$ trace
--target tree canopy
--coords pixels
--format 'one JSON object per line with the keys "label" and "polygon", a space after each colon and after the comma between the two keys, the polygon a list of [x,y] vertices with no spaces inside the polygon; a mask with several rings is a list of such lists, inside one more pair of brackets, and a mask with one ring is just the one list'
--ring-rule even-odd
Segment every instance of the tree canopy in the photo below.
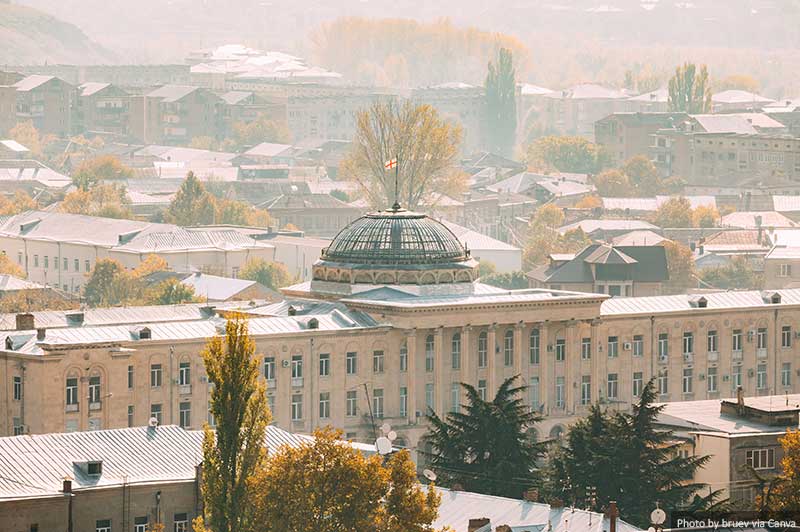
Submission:
{"label": "tree canopy", "polygon": [[58,207],[61,212],[120,219],[133,219],[133,214],[130,208],[130,203],[124,185],[97,181],[92,184],[86,189],[80,187],[68,193]]}
{"label": "tree canopy", "polygon": [[664,288],[667,293],[674,294],[686,293],[689,288],[697,285],[696,278],[694,256],[690,248],[678,242],[672,241],[665,241],[661,244],[665,249],[668,267],[669,279],[665,284]]}
{"label": "tree canopy", "polygon": [[111,155],[103,155],[92,158],[83,160],[72,174],[73,183],[81,190],[86,191],[95,184],[104,180],[115,180],[128,179],[134,177],[134,173],[132,169],[123,164],[118,157]]}
{"label": "tree canopy", "polygon": [[549,172],[554,171],[595,174],[607,164],[607,156],[599,146],[582,137],[572,136],[547,136],[538,139],[528,145],[526,159],[529,169],[533,171]]}
{"label": "tree canopy", "polygon": [[698,70],[696,64],[687,62],[682,66],[678,66],[668,84],[668,107],[671,112],[685,112],[691,114],[711,113],[711,97],[710,82],[707,68],[704,64]]}
{"label": "tree canopy", "polygon": [[729,264],[715,267],[706,268],[701,271],[699,276],[706,287],[724,290],[737,289],[735,290],[750,289],[762,289],[764,285],[764,277],[763,272],[756,271],[751,260],[746,257],[741,256],[737,256],[732,258]]}
{"label": "tree canopy", "polygon": [[558,229],[564,224],[564,215],[562,209],[553,204],[546,204],[538,209],[529,223],[523,254],[523,265],[526,271],[544,263],[552,253],[573,253],[581,250],[592,242],[580,227],[561,234]]}
{"label": "tree canopy", "polygon": [[287,285],[293,280],[285,266],[281,263],[267,261],[262,258],[254,258],[248,260],[243,266],[240,271],[238,277],[244,279],[255,281],[264,286],[276,290]]}

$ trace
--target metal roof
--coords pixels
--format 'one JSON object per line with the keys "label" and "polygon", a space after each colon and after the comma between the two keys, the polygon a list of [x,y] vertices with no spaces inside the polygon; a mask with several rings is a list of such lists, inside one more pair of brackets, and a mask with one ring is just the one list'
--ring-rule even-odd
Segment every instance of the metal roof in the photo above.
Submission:
{"label": "metal roof", "polygon": [[707,308],[698,307],[691,304],[692,295],[685,294],[666,296],[632,297],[628,298],[614,298],[608,299],[602,303],[600,314],[605,317],[610,316],[643,314],[647,315],[674,312],[684,312],[688,311],[703,312],[716,309],[749,309],[800,305],[800,289],[784,289],[772,291],[781,295],[781,303],[769,303],[765,298],[766,292],[754,290],[748,291],[731,291],[706,293],[702,295],[707,300]]}
{"label": "metal roof", "polygon": [[[720,227],[733,227],[745,229],[755,229],[759,227],[781,227],[785,228],[796,227],[799,225],[789,218],[775,211],[751,211],[749,212],[733,212],[722,217],[719,222]],[[760,224],[755,220],[760,218]]]}
{"label": "metal roof", "polygon": [[441,223],[451,231],[466,247],[474,252],[481,250],[504,251],[514,251],[521,252],[520,248],[511,245],[478,232],[446,220],[441,220]]}
{"label": "metal roof", "polygon": [[164,102],[176,102],[187,96],[200,88],[196,86],[178,85],[165,85],[152,91],[145,96],[155,98],[162,98]]}
{"label": "metal roof", "polygon": [[741,90],[732,89],[719,92],[712,95],[712,102],[717,103],[771,103],[776,101],[752,92]]}
{"label": "metal roof", "polygon": [[587,301],[607,298],[607,295],[556,290],[534,289],[505,290],[501,289],[483,291],[476,289],[472,294],[458,295],[446,295],[420,296],[404,293],[402,297],[377,291],[357,294],[341,300],[343,303],[370,304],[399,308],[432,308],[444,306],[454,307],[481,304],[511,303],[547,302],[563,300],[586,299]]}
{"label": "metal roof", "polygon": [[[664,407],[658,417],[659,423],[680,426],[686,429],[716,432],[727,434],[751,434],[785,432],[785,427],[781,426],[769,425],[740,416],[721,413],[721,404],[723,400],[736,403],[737,399],[733,398],[662,403]],[[800,407],[800,394],[780,395],[744,398],[746,406],[760,410],[772,411],[781,410],[788,404],[790,412]]]}
{"label": "metal roof", "polygon": [[34,74],[35,75],[30,75],[24,78],[13,85],[19,92],[26,92],[34,89],[54,79],[58,79],[54,76]]}

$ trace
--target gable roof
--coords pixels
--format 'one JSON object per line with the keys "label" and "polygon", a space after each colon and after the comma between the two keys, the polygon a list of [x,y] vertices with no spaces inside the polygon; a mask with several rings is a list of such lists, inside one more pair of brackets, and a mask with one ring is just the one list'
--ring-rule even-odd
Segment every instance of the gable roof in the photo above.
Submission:
{"label": "gable roof", "polygon": [[760,225],[755,221],[759,217],[761,221],[760,226],[766,228],[769,227],[781,227],[785,228],[798,227],[797,223],[778,212],[772,211],[748,211],[744,212],[734,212],[722,217],[719,222],[720,227],[735,227],[745,229],[755,229]]}
{"label": "gable roof", "polygon": [[176,102],[200,89],[200,87],[195,86],[167,84],[152,91],[145,96],[155,98],[162,98],[162,101],[167,102]]}
{"label": "gable roof", "polygon": [[699,114],[691,116],[702,129],[705,133],[726,133],[749,134],[754,134],[758,133],[751,123],[741,116],[736,115],[718,114]]}
{"label": "gable roof", "polygon": [[81,84],[78,88],[80,92],[80,96],[87,97],[92,95],[110,86],[110,83],[96,82],[88,82]]}
{"label": "gable roof", "polygon": [[247,91],[229,91],[221,95],[221,97],[227,104],[231,105],[235,105],[250,97],[255,93]]}
{"label": "gable roof", "polygon": [[30,75],[24,78],[13,85],[18,91],[25,92],[33,90],[46,83],[57,78],[54,76],[33,74],[35,75]]}
{"label": "gable roof", "polygon": [[648,246],[657,245],[668,239],[650,230],[637,230],[619,236],[612,239],[613,246]]}
{"label": "gable roof", "polygon": [[712,95],[712,102],[717,103],[727,103],[731,104],[738,103],[771,103],[775,101],[769,98],[764,97],[758,94],[742,90],[731,89],[719,92]]}
{"label": "gable roof", "polygon": [[586,219],[563,226],[558,230],[562,234],[580,228],[587,234],[591,234],[597,231],[627,231],[643,229],[653,230],[658,228],[653,224],[640,220],[610,219]]}
{"label": "gable roof", "polygon": [[[606,244],[591,244],[566,262],[559,262],[541,266],[528,274],[532,278],[542,282],[562,284],[571,283],[591,283],[597,280],[619,280],[628,279],[641,282],[661,282],[669,279],[665,249],[661,246],[613,246]],[[593,274],[591,264],[595,265]],[[628,268],[619,268],[624,264]]]}

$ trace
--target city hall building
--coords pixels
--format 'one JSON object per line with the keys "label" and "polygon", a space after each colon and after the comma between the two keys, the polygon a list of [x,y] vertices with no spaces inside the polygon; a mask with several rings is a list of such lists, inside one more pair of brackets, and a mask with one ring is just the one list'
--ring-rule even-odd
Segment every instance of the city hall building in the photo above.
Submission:
{"label": "city hall building", "polygon": [[542,439],[560,437],[568,424],[597,402],[619,410],[628,410],[650,378],[655,378],[662,402],[732,397],[740,385],[747,396],[798,392],[800,290],[725,292],[708,294],[622,298],[598,294],[542,289],[505,290],[480,283],[477,260],[444,225],[428,217],[397,208],[360,217],[336,236],[313,267],[312,280],[284,289],[285,302],[212,307],[202,305],[35,313],[0,317],[0,362],[5,376],[0,384],[0,434],[43,433],[139,426],[155,416],[160,422],[196,429],[208,421],[209,388],[200,355],[208,338],[224,332],[225,318],[232,310],[246,313],[275,424],[291,432],[309,432],[321,425],[339,426],[353,440],[372,442],[384,422],[399,434],[396,444],[416,448],[426,430],[426,412],[458,411],[466,397],[459,383],[468,383],[489,399],[506,377],[520,375],[527,403],[545,417],[532,435]]}

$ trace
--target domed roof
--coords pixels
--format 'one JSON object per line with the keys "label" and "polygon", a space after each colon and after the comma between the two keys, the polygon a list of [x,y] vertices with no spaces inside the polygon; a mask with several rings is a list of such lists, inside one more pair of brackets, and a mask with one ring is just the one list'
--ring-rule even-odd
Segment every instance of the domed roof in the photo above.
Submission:
{"label": "domed roof", "polygon": [[439,222],[423,214],[412,212],[397,208],[391,210],[369,213],[351,223],[337,234],[328,248],[323,251],[321,259],[326,261],[355,264],[392,266],[392,265],[444,264],[462,262],[470,259],[469,252],[449,229]]}

